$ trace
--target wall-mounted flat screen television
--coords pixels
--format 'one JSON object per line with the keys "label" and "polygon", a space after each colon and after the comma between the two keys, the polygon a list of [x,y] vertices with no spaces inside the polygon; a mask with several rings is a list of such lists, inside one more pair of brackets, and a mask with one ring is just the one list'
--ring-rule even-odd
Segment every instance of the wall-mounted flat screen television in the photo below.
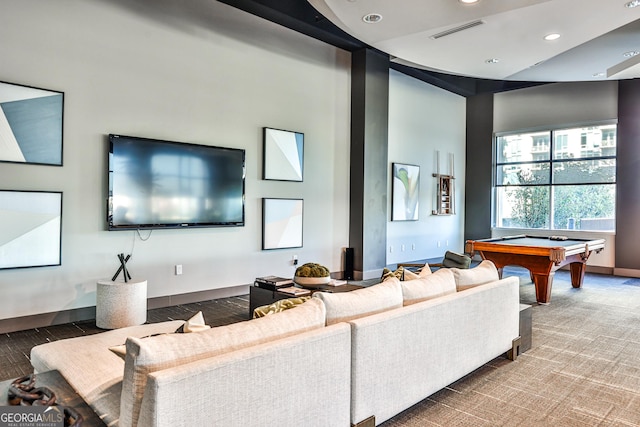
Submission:
{"label": "wall-mounted flat screen television", "polygon": [[111,134],[109,138],[109,193],[107,219],[109,230],[202,227],[244,226],[245,172],[245,150],[193,144]]}

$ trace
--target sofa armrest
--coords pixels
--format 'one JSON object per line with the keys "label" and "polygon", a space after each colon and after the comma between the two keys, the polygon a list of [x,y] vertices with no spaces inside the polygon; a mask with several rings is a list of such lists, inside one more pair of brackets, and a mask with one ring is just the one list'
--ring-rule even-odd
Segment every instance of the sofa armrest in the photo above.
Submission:
{"label": "sofa armrest", "polygon": [[345,322],[258,345],[227,353],[149,374],[138,421],[138,427],[159,427],[181,425],[233,426],[250,425],[303,425],[344,426],[349,425],[350,401],[350,328]]}

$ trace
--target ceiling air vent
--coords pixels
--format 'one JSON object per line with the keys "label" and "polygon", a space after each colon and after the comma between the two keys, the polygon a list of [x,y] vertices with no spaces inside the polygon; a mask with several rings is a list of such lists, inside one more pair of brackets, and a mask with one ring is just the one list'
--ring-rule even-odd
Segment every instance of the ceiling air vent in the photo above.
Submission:
{"label": "ceiling air vent", "polygon": [[452,34],[460,32],[483,24],[485,23],[481,20],[477,20],[462,25],[454,28],[449,29],[431,36],[432,39],[437,39],[448,36]]}

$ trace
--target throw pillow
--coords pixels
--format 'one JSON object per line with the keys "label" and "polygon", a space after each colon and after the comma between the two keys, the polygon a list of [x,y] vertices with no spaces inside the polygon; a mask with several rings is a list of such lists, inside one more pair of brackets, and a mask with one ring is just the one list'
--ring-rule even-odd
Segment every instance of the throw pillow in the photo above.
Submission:
{"label": "throw pillow", "polygon": [[432,272],[428,263],[424,263],[426,264],[422,267],[421,267],[418,273],[416,273],[408,269],[404,269],[404,276],[403,280],[408,281],[406,280],[411,280],[418,279],[424,277],[426,277],[432,274]]}
{"label": "throw pillow", "polygon": [[406,280],[401,283],[403,295],[403,305],[409,305],[435,298],[456,292],[456,283],[452,272],[448,269],[440,269],[435,272],[425,277],[419,278],[412,280]]}
{"label": "throw pillow", "polygon": [[425,264],[422,268],[418,274],[421,277],[425,277],[431,275],[432,273],[431,269],[428,263],[425,263]]}
{"label": "throw pillow", "polygon": [[288,309],[293,308],[307,301],[311,297],[307,296],[302,296],[304,297],[291,298],[280,300],[272,304],[258,307],[254,309],[253,318],[257,318],[280,312]]}
{"label": "throw pillow", "polygon": [[443,267],[452,268],[462,268],[466,269],[470,268],[471,261],[471,257],[464,254],[460,254],[450,251],[446,251],[445,255],[442,263]]}
{"label": "throw pillow", "polygon": [[[202,313],[203,312],[199,311],[176,330],[174,333],[185,333],[198,332],[210,329],[210,326],[205,324],[204,318]],[[120,345],[109,347],[109,350],[124,360],[126,355],[126,347],[125,343]],[[153,334],[142,338],[142,339],[159,335],[163,334]]]}
{"label": "throw pillow", "polygon": [[382,273],[381,280],[381,281],[385,281],[389,279],[397,278],[399,280],[403,280],[404,274],[404,270],[402,266],[400,267],[394,271],[392,271],[388,268],[384,268]]}
{"label": "throw pillow", "polygon": [[457,290],[460,291],[476,286],[499,280],[499,275],[496,267],[490,260],[483,260],[479,265],[473,268],[468,269],[450,268],[453,274],[455,279]]}
{"label": "throw pillow", "polygon": [[344,322],[369,315],[397,308],[402,307],[402,290],[399,281],[395,276],[382,282],[365,288],[349,292],[334,293],[320,292],[314,293],[312,299],[316,298],[322,300],[326,308],[326,325]]}
{"label": "throw pillow", "polygon": [[202,312],[200,311],[184,323],[181,327],[176,330],[176,333],[186,333],[199,332],[205,330],[210,329],[210,326],[205,324],[204,318]]}
{"label": "throw pillow", "polygon": [[408,281],[418,279],[421,277],[416,273],[408,269],[407,268],[404,272],[403,279],[401,280]]}

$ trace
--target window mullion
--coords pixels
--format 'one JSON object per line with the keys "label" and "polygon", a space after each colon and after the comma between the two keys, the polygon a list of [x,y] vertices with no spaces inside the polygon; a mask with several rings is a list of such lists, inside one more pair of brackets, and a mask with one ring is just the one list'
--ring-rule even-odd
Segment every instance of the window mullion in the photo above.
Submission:
{"label": "window mullion", "polygon": [[548,221],[548,229],[554,229],[553,219],[554,217],[554,185],[554,161],[555,157],[554,153],[555,147],[555,131],[551,129],[550,134],[550,141],[549,164],[549,197],[548,204],[549,202],[548,210],[549,214]]}

